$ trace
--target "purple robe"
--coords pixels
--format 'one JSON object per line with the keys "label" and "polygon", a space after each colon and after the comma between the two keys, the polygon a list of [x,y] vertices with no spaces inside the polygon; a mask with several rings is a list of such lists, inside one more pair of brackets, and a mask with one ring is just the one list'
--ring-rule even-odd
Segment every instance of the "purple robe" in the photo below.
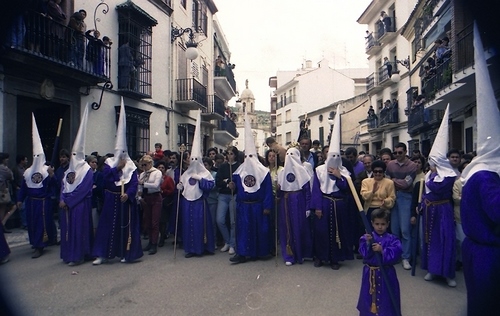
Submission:
{"label": "purple robe", "polygon": [[269,226],[269,215],[264,215],[263,212],[266,209],[271,210],[273,207],[273,201],[274,199],[270,174],[268,173],[262,183],[258,191],[253,193],[246,193],[241,183],[242,181],[240,175],[233,175],[233,181],[236,185],[237,189],[236,201],[237,205],[236,212],[236,224],[235,228],[236,240],[236,254],[243,256],[247,256],[253,258],[268,256],[270,253]]}
{"label": "purple robe", "polygon": [[461,215],[462,227],[466,237],[462,245],[463,270],[467,291],[467,305],[468,315],[498,315],[500,308],[500,194],[500,178],[497,173],[488,171],[480,171],[473,174],[463,187],[461,203]]}
{"label": "purple robe", "polygon": [[53,218],[52,203],[51,197],[57,184],[56,177],[47,176],[43,181],[43,186],[40,188],[28,188],[24,179],[18,195],[18,201],[24,201],[28,228],[28,232],[30,243],[33,248],[43,248],[56,242],[57,235]]}
{"label": "purple robe", "polygon": [[[354,217],[350,209],[350,191],[347,180],[342,175],[342,179],[336,179],[336,185],[339,190],[328,195],[322,193],[319,180],[315,173],[310,208],[313,210],[322,210],[322,216],[320,219],[314,214],[313,227],[313,234],[314,254],[315,258],[324,261],[330,261],[330,263],[337,263],[341,261],[354,259],[353,250],[354,227],[353,222]],[[339,239],[337,242],[337,226]]]}
{"label": "purple robe", "polygon": [[90,168],[82,182],[72,192],[66,193],[61,191],[60,200],[66,203],[68,209],[61,209],[62,216],[60,221],[61,237],[61,258],[65,263],[81,261],[91,256],[91,244],[93,240],[92,209],[92,198],[93,176],[93,172]]}
{"label": "purple robe", "polygon": [[[380,236],[374,232],[372,241],[375,243],[380,243],[382,247],[382,252],[380,257],[386,273],[389,284],[389,287],[385,282],[383,276],[380,270],[380,264],[374,252],[371,247],[367,242],[365,236],[361,236],[359,244],[359,251],[364,259],[364,263],[361,288],[357,308],[360,312],[360,316],[369,315],[401,315],[400,289],[396,271],[393,265],[397,263],[401,257],[402,253],[402,248],[400,240],[394,235],[387,233]],[[395,299],[398,312],[396,313],[388,291],[391,291]],[[374,295],[370,294],[371,277],[375,277],[375,282],[373,286]],[[374,307],[377,309],[377,313],[372,313],[372,302],[376,302]]]}
{"label": "purple robe", "polygon": [[423,269],[427,269],[429,273],[453,279],[455,278],[456,248],[456,240],[453,206],[451,202],[453,185],[456,177],[445,177],[442,182],[434,182],[433,180],[437,174],[432,174],[426,184],[431,192],[424,194],[422,200],[423,248],[421,256],[421,265]]}
{"label": "purple robe", "polygon": [[215,181],[210,181],[206,179],[202,179],[197,181],[200,188],[203,192],[203,196],[195,201],[188,201],[182,195],[181,200],[181,207],[183,223],[183,246],[185,253],[192,253],[197,255],[201,255],[206,251],[213,254],[215,250],[215,244],[212,220],[207,200],[210,191],[215,185]]}
{"label": "purple robe", "polygon": [[311,196],[310,185],[307,181],[300,191],[290,192],[278,191],[278,196],[280,199],[280,207],[278,211],[278,223],[279,227],[281,251],[284,262],[302,263],[304,258],[312,258],[312,239],[309,220],[306,216],[306,212],[309,208]]}
{"label": "purple robe", "polygon": [[6,258],[11,252],[5,237],[4,232],[4,227],[0,220],[0,261]]}
{"label": "purple robe", "polygon": [[115,168],[105,165],[103,172],[104,190],[104,203],[95,237],[95,241],[92,253],[94,257],[100,257],[110,259],[118,256],[125,259],[129,262],[133,261],[143,256],[143,253],[141,244],[139,214],[137,210],[136,195],[138,187],[138,178],[136,170],[133,174],[130,181],[124,185],[125,192],[128,196],[127,202],[121,203],[120,199],[121,191],[121,186],[116,186],[115,182],[120,180],[121,171]]}

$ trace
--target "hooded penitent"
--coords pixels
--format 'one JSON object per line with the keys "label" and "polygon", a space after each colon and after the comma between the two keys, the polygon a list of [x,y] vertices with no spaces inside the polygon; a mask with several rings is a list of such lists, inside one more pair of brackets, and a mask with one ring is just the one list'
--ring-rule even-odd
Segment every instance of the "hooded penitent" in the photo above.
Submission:
{"label": "hooded penitent", "polygon": [[278,175],[278,183],[282,191],[288,192],[301,190],[304,184],[311,180],[311,176],[303,165],[301,161],[301,157],[300,152],[296,147],[292,147],[287,150],[285,161],[284,168]]}
{"label": "hooded penitent", "polygon": [[46,159],[43,149],[36,122],[34,115],[32,113],[32,130],[33,152],[33,163],[31,167],[27,169],[24,173],[24,178],[26,182],[27,187],[32,188],[39,188],[43,187],[43,181],[48,175],[48,166],[45,165]]}
{"label": "hooded penitent", "polygon": [[337,168],[344,177],[350,176],[349,172],[342,164],[342,158],[340,154],[340,137],[341,133],[340,124],[340,115],[338,112],[335,116],[334,122],[328,154],[326,159],[325,164],[321,165],[316,168],[316,172],[318,179],[320,183],[320,187],[321,191],[325,194],[330,194],[339,190],[335,184],[337,179],[332,175],[328,174],[328,168]]}
{"label": "hooded penitent", "polygon": [[115,182],[116,186],[121,186],[122,182],[125,184],[129,182],[132,176],[134,171],[136,170],[136,166],[129,156],[128,153],[126,139],[126,114],[123,99],[122,97],[118,125],[116,135],[116,142],[115,146],[114,157],[108,158],[105,162],[107,165],[113,168],[116,167],[120,159],[126,159],[126,164],[122,171],[120,181]]}
{"label": "hooded penitent", "polygon": [[85,160],[85,151],[86,129],[88,118],[88,109],[89,107],[87,103],[84,111],[79,128],[78,132],[75,139],[72,150],[69,166],[64,175],[63,184],[63,193],[67,193],[71,192],[77,188],[84,178],[88,172],[90,168],[89,164]]}
{"label": "hooded penitent", "polygon": [[477,156],[467,166],[463,171],[461,175],[463,184],[476,172],[483,170],[500,173],[500,114],[494,92],[491,82],[485,58],[484,50],[476,23],[474,26],[475,70],[476,89],[477,133]]}
{"label": "hooded penitent", "polygon": [[256,151],[253,135],[251,128],[249,119],[246,110],[245,112],[245,160],[240,166],[234,173],[235,175],[239,175],[242,181],[242,186],[245,192],[249,193],[253,193],[258,191],[267,174],[269,173],[269,169],[262,165],[259,160]]}
{"label": "hooded penitent", "polygon": [[[446,108],[441,124],[431,149],[428,160],[431,166],[435,166],[437,170],[437,174],[434,178],[433,182],[442,182],[445,177],[456,177],[456,173],[450,163],[446,155],[448,146],[449,134],[448,124],[449,116],[449,104]],[[426,182],[430,179],[431,170],[425,176]],[[426,193],[430,193],[427,187],[426,189]]]}
{"label": "hooded penitent", "polygon": [[205,179],[210,181],[214,181],[213,177],[209,171],[204,167],[202,160],[203,155],[201,149],[201,111],[199,111],[197,116],[196,125],[192,148],[190,158],[191,160],[188,168],[182,175],[180,179],[184,187],[182,193],[185,198],[189,201],[194,201],[198,199],[203,195],[203,191],[200,189],[198,181],[192,178],[195,174]]}

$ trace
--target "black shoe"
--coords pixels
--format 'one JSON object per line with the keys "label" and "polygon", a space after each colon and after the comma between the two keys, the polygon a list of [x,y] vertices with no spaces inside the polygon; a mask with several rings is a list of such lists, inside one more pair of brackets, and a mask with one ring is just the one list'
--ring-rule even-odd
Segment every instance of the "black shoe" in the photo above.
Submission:
{"label": "black shoe", "polygon": [[456,271],[460,271],[462,269],[463,265],[461,261],[456,261],[456,265],[455,269]]}
{"label": "black shoe", "polygon": [[43,252],[43,248],[35,248],[35,250],[32,256],[33,259],[40,258],[38,257],[42,256]]}
{"label": "black shoe", "polygon": [[185,258],[191,258],[197,255],[193,253],[186,253],[185,256]]}
{"label": "black shoe", "polygon": [[363,259],[363,256],[361,254],[357,254],[356,257],[356,259]]}
{"label": "black shoe", "polygon": [[340,268],[340,264],[338,263],[332,263],[331,265],[331,269],[335,270],[339,270]]}
{"label": "black shoe", "polygon": [[230,258],[230,261],[234,263],[244,263],[246,262],[246,258],[245,256],[241,256],[237,254],[236,255]]}
{"label": "black shoe", "polygon": [[321,260],[319,259],[315,259],[314,262],[314,267],[319,267],[323,266],[323,264]]}
{"label": "black shoe", "polygon": [[149,251],[149,255],[153,255],[157,253],[157,245],[151,244],[150,247]]}
{"label": "black shoe", "polygon": [[149,242],[147,246],[143,248],[143,251],[149,251],[151,248],[152,244],[150,243]]}
{"label": "black shoe", "polygon": [[165,241],[162,235],[161,235],[158,243],[158,247],[163,247],[164,245],[164,241]]}

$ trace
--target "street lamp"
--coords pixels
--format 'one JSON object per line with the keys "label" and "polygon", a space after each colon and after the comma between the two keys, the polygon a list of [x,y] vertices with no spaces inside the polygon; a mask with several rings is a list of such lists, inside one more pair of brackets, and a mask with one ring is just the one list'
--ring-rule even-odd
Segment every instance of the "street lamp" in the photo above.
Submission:
{"label": "street lamp", "polygon": [[[396,60],[396,64],[400,64],[405,67],[409,72],[410,68],[409,55],[408,58],[403,60]],[[393,71],[393,72],[390,79],[394,82],[396,83],[400,81],[400,77],[399,70],[395,70],[397,71]]]}
{"label": "street lamp", "polygon": [[197,49],[198,43],[194,41],[194,33],[192,29],[190,28],[178,28],[172,25],[171,36],[171,43],[173,43],[174,42],[176,38],[181,37],[183,34],[188,33],[189,39],[185,44],[187,48],[186,51],[186,57],[191,60],[193,60],[197,58],[199,54]]}

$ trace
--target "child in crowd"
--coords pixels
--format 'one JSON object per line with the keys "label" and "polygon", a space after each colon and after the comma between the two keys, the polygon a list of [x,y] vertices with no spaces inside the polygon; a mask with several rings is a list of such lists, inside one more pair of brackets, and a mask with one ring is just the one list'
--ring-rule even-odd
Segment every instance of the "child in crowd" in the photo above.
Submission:
{"label": "child in crowd", "polygon": [[[360,312],[360,316],[367,315],[401,315],[400,292],[400,288],[395,269],[393,265],[397,263],[401,257],[402,253],[402,248],[400,240],[394,235],[387,233],[390,215],[389,210],[377,209],[371,213],[371,220],[374,230],[374,234],[366,234],[360,238],[359,252],[363,256],[365,265],[363,269],[362,283],[357,308]],[[389,284],[386,284],[380,269],[382,264]],[[391,300],[391,294],[394,298],[396,307]]]}

